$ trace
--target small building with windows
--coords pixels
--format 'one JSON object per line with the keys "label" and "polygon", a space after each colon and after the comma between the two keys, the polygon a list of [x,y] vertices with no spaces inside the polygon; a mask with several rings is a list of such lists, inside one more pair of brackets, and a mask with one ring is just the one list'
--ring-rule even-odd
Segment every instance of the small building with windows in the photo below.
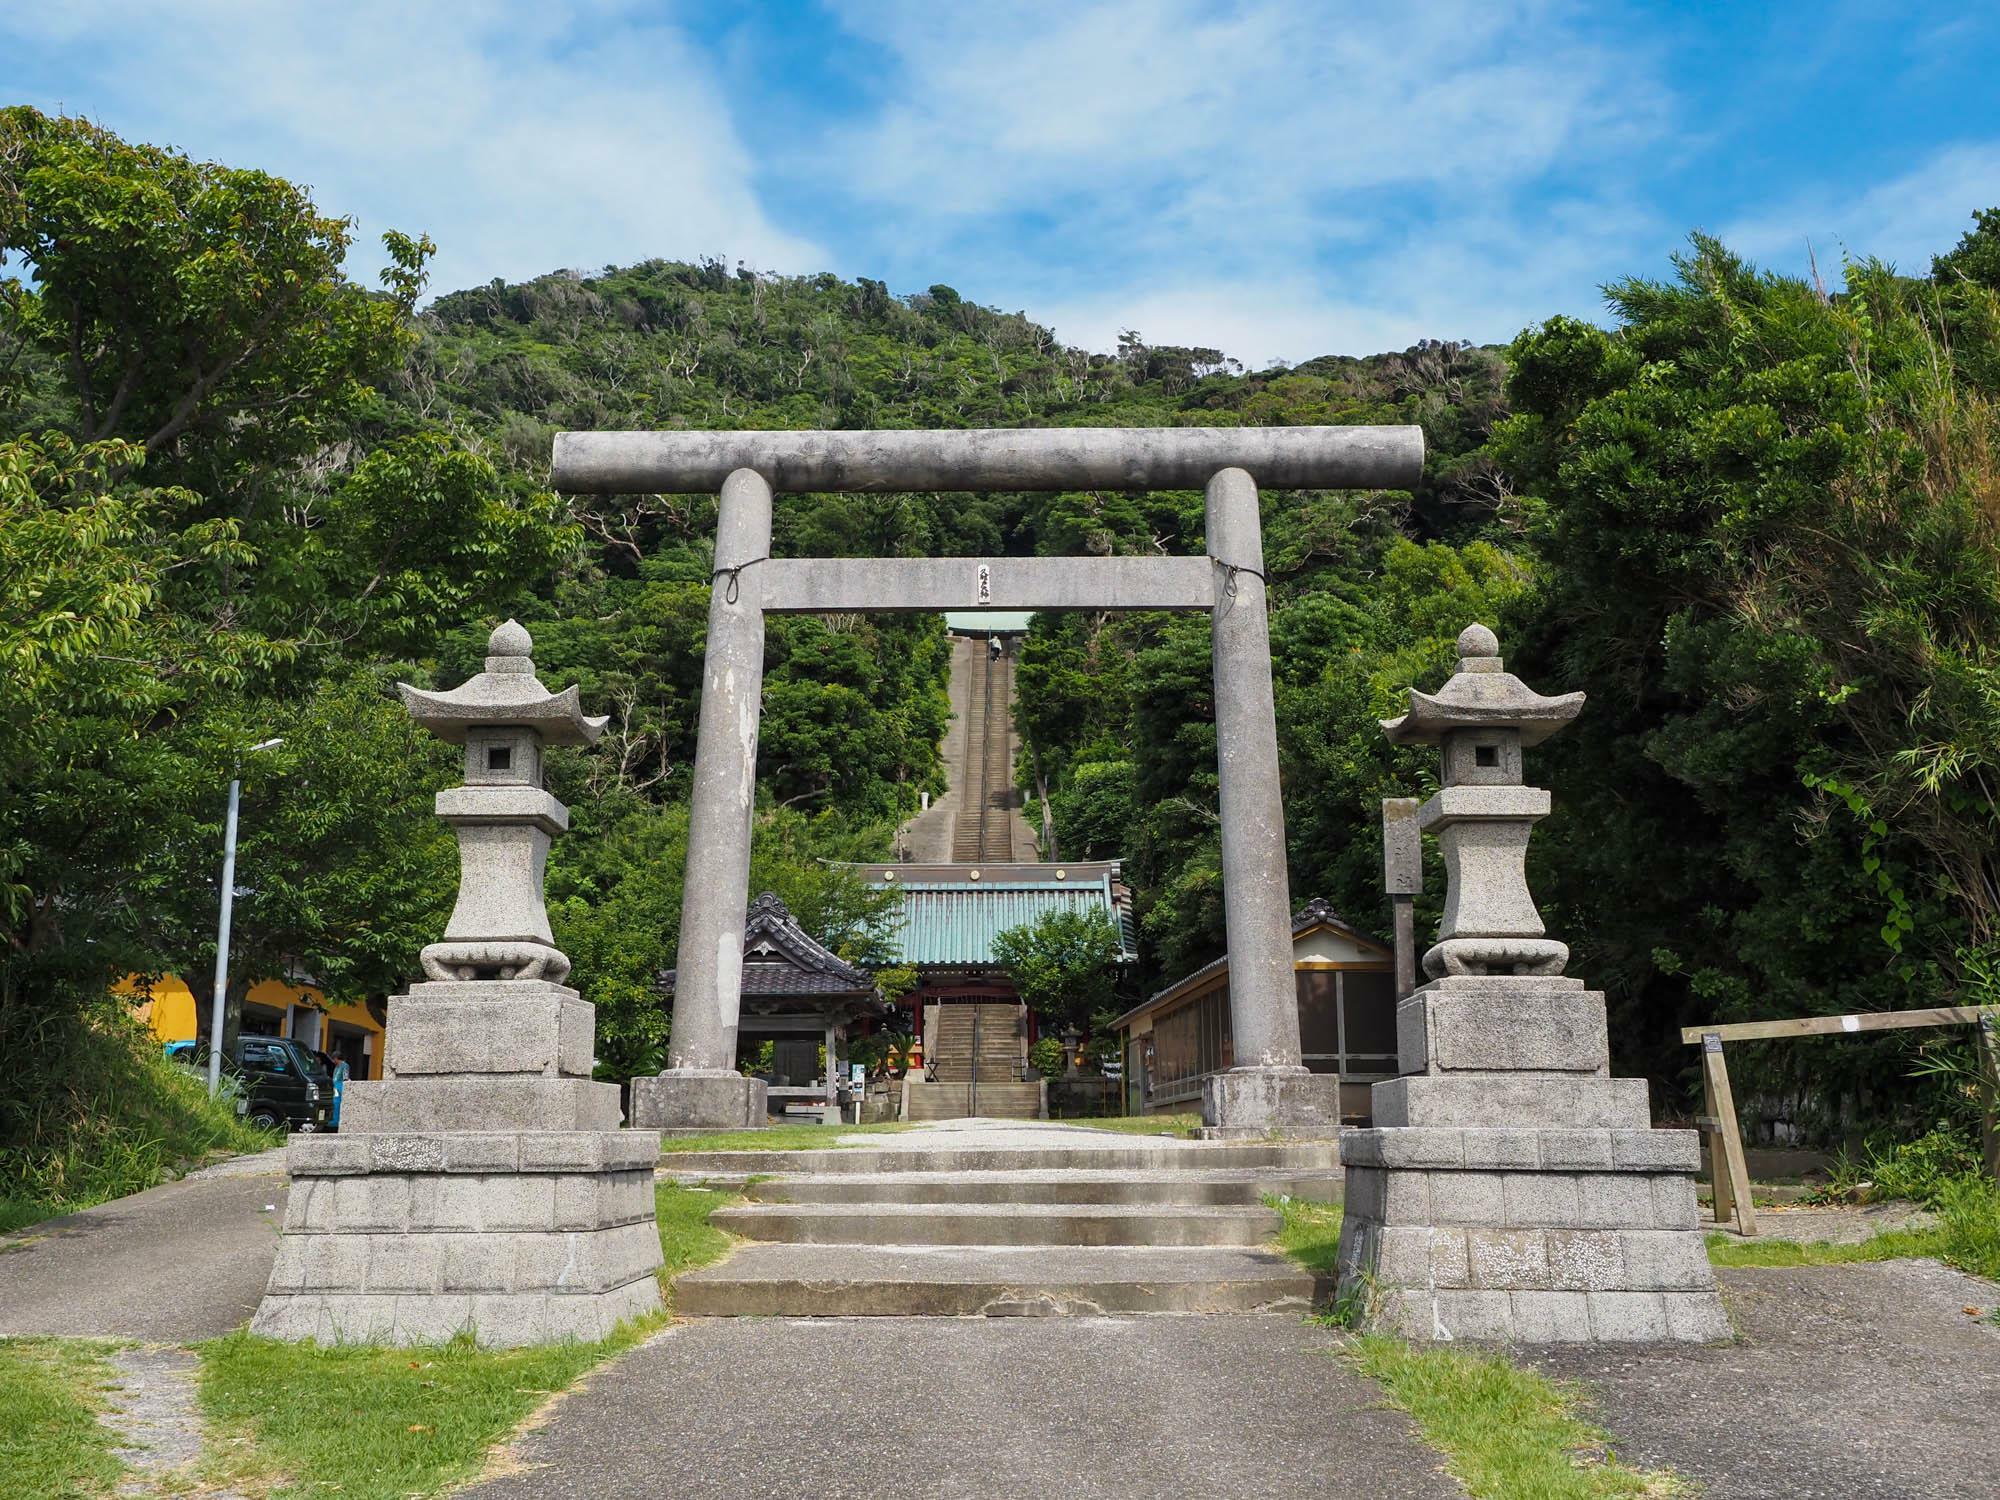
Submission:
{"label": "small building with windows", "polygon": [[[348,1064],[352,1080],[373,1081],[381,1077],[386,1015],[381,1001],[333,1000],[306,974],[259,981],[250,988],[242,1003],[241,1032],[249,1036],[289,1037]],[[147,980],[132,976],[115,988],[130,999],[137,1014],[162,1043],[197,1040],[197,1002],[188,985],[178,976],[169,975]]]}
{"label": "small building with windows", "polygon": [[[1397,1074],[1396,1005],[1393,949],[1353,928],[1324,901],[1315,898],[1294,917],[1293,940],[1303,1059],[1310,1071],[1340,1076],[1343,1118],[1350,1123],[1368,1122],[1371,1084]],[[1121,1043],[1127,1114],[1199,1110],[1204,1077],[1234,1066],[1229,997],[1229,961],[1226,955],[1166,987],[1113,1022]]]}

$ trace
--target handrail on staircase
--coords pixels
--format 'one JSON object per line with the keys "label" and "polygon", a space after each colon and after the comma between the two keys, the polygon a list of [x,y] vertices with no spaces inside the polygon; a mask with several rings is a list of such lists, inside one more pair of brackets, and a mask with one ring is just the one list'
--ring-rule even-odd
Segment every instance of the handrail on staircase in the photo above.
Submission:
{"label": "handrail on staircase", "polygon": [[981,1017],[983,1006],[975,1004],[973,1008],[973,1020],[969,1093],[968,1098],[968,1114],[977,1116],[977,1097],[979,1080]]}

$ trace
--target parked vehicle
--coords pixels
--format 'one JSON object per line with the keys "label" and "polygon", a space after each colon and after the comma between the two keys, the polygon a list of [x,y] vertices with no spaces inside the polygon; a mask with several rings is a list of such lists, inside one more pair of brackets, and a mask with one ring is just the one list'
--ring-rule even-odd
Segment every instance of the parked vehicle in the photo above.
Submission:
{"label": "parked vehicle", "polygon": [[[328,1130],[333,1124],[334,1087],[332,1077],[313,1052],[289,1038],[243,1035],[225,1061],[225,1069],[241,1085],[237,1107],[248,1123],[266,1129],[285,1129],[306,1132]],[[200,1069],[207,1067],[207,1047],[190,1041],[168,1044],[168,1056]]]}

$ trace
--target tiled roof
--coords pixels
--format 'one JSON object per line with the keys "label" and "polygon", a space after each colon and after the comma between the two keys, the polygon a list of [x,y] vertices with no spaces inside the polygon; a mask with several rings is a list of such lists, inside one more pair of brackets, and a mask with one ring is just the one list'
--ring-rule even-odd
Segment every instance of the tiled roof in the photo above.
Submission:
{"label": "tiled roof", "polygon": [[997,964],[992,945],[1000,932],[1036,922],[1045,913],[1064,910],[1105,912],[1118,922],[1122,960],[1136,959],[1135,935],[1128,905],[1115,892],[1108,876],[1094,882],[1012,879],[898,882],[905,895],[900,909],[889,921],[888,936],[901,962],[922,968],[989,967]]}
{"label": "tiled roof", "polygon": [[[760,996],[837,998],[874,995],[876,989],[873,979],[864,971],[846,962],[805,932],[779,897],[767,891],[750,903],[746,915],[741,993],[746,997]],[[678,971],[666,970],[660,976],[661,989],[672,992]]]}

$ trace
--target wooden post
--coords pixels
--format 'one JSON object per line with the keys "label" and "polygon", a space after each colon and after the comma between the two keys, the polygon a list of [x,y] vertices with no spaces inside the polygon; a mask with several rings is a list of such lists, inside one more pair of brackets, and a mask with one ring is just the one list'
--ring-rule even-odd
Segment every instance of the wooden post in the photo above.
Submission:
{"label": "wooden post", "polygon": [[1985,1010],[1975,1028],[1976,1048],[1981,1080],[1983,1162],[1988,1174],[2000,1181],[2000,1007],[1991,1007]]}
{"label": "wooden post", "polygon": [[1756,1235],[1756,1221],[1745,1157],[1720,1035],[1709,1031],[1702,1039],[1705,1089],[1718,1127],[1714,1140],[1721,1150],[1711,1149],[1711,1173],[1718,1209],[1721,1203],[1725,1176],[1739,1232],[1747,1237]]}

